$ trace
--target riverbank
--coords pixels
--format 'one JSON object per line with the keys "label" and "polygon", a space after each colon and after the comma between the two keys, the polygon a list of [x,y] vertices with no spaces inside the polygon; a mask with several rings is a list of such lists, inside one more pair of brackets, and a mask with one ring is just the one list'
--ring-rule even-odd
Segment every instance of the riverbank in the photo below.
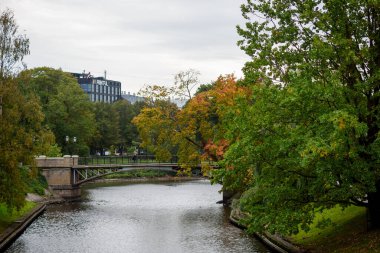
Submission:
{"label": "riverbank", "polygon": [[[342,253],[355,253],[360,252],[364,253],[371,252],[380,252],[380,230],[375,230],[369,231],[367,227],[367,222],[366,211],[364,207],[350,206],[344,209],[339,206],[334,207],[334,208],[318,213],[311,228],[308,232],[301,231],[297,234],[290,237],[292,241],[310,250],[310,252],[317,253],[331,252]],[[331,226],[321,229],[317,228],[317,221],[321,219],[321,217],[330,218],[335,224],[335,226]]]}
{"label": "riverbank", "polygon": [[[276,252],[283,253],[301,253],[306,252],[306,250],[295,245],[286,240],[278,235],[274,235],[267,233],[254,233],[254,236],[261,240],[265,244],[271,249]],[[232,201],[231,208],[230,219],[231,223],[245,230],[247,228],[241,221],[248,216],[240,210],[237,204],[237,199]]]}
{"label": "riverbank", "polygon": [[39,203],[31,210],[10,224],[5,230],[0,233],[0,252],[4,252],[6,248],[10,246],[10,244],[20,236],[24,231],[37,217],[43,213],[47,205],[43,203]]}
{"label": "riverbank", "polygon": [[[343,253],[355,253],[360,252],[365,253],[376,252],[380,252],[380,230],[370,231],[367,230],[367,225],[365,209],[363,208],[351,206],[343,210],[339,206],[325,211],[321,214],[317,215],[313,224],[308,232],[300,231],[298,234],[287,237],[283,237],[276,235],[272,235],[268,233],[258,234],[254,235],[259,238],[271,248],[277,252],[286,253],[286,252],[297,253],[305,252],[318,253],[330,252]],[[232,206],[230,218],[232,223],[244,229],[247,228],[240,221],[246,217],[246,214],[240,211],[236,204]],[[317,223],[322,217],[326,218],[330,218],[335,225],[331,225],[323,229],[318,228]]]}

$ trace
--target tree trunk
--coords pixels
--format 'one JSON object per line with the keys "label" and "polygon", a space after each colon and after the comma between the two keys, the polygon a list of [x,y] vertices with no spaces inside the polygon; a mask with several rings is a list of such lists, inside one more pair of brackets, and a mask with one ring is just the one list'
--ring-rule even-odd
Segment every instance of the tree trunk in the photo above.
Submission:
{"label": "tree trunk", "polygon": [[367,220],[368,228],[372,230],[373,229],[380,229],[380,182],[379,180],[376,184],[376,192],[368,193],[368,203],[367,216]]}

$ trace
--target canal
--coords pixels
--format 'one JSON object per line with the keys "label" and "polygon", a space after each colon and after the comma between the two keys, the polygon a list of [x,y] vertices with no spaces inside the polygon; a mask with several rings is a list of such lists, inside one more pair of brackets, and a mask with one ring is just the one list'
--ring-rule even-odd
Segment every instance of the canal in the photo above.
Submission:
{"label": "canal", "polygon": [[211,185],[206,179],[186,182],[146,183],[137,184],[97,185],[87,186],[83,191],[83,201],[50,206],[13,244],[5,253],[48,252],[70,253],[79,252],[124,252],[149,253],[160,252],[164,253],[195,252],[219,253],[226,252],[246,253],[251,252],[270,252],[257,240],[248,236],[243,232],[229,223],[227,210],[221,205],[215,203],[223,198],[219,192],[221,186]]}

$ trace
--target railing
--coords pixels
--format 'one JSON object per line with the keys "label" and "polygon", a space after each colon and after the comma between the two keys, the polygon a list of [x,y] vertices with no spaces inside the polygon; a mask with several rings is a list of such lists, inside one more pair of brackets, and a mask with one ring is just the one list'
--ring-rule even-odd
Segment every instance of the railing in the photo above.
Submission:
{"label": "railing", "polygon": [[165,161],[157,161],[154,155],[127,155],[125,156],[101,156],[83,157],[79,157],[78,164],[81,165],[85,165],[106,164],[123,164],[144,163],[178,163],[178,158],[175,156],[170,159],[171,160]]}

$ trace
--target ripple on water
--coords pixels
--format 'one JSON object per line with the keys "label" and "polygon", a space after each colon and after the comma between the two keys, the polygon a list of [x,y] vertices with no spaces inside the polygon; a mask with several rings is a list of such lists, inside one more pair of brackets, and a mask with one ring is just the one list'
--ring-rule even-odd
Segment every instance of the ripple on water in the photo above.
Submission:
{"label": "ripple on water", "polygon": [[74,203],[52,206],[30,226],[20,238],[8,249],[5,253],[40,252],[71,252],[139,252],[143,253],[160,252],[192,252],[261,252],[269,252],[260,243],[244,234],[241,230],[231,225],[226,218],[226,213],[223,206],[215,204],[222,196],[218,193],[220,186],[211,186],[207,180],[182,183],[148,184],[130,184],[106,187],[91,188],[84,191],[86,196],[84,201]]}

